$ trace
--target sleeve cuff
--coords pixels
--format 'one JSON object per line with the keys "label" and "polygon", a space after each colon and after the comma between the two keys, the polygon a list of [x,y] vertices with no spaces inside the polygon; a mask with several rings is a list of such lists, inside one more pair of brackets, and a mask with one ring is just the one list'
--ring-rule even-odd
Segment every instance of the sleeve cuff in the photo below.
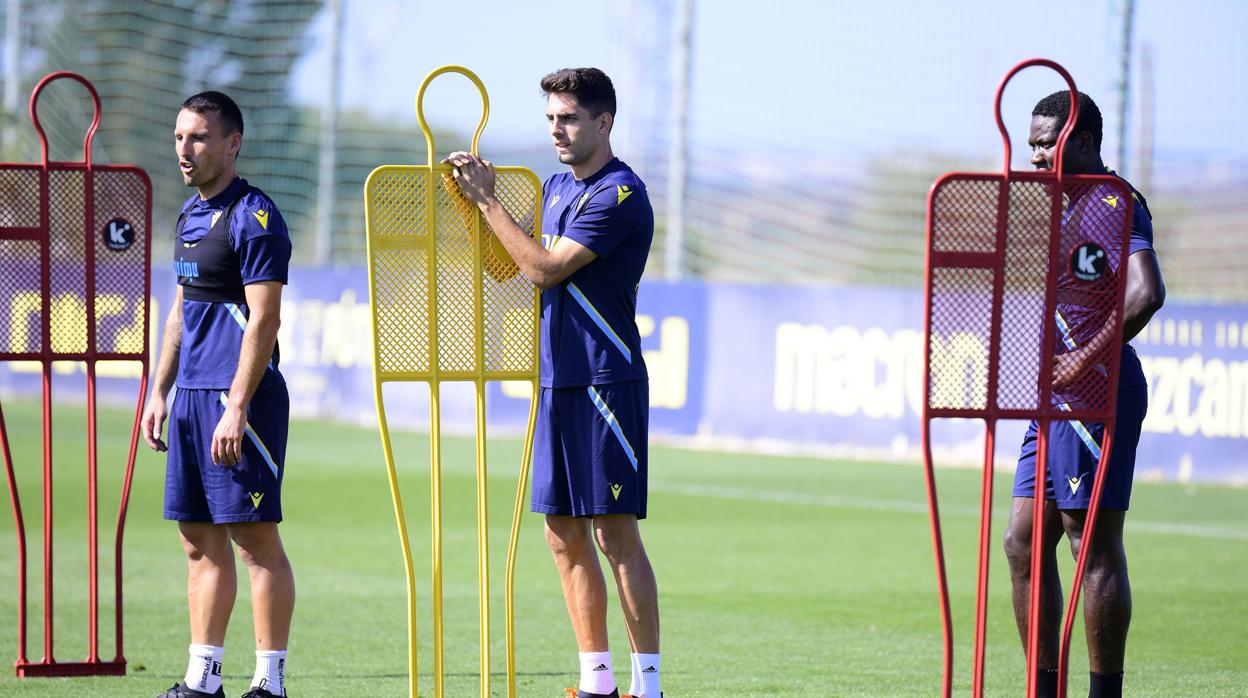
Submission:
{"label": "sleeve cuff", "polygon": [[600,257],[606,256],[610,250],[603,250],[608,247],[605,240],[600,236],[587,235],[582,231],[574,228],[564,232],[563,236],[572,240],[583,246]]}
{"label": "sleeve cuff", "polygon": [[261,275],[254,277],[243,279],[243,285],[245,286],[267,281],[279,281],[284,285],[288,285],[288,278],[284,276],[275,275]]}

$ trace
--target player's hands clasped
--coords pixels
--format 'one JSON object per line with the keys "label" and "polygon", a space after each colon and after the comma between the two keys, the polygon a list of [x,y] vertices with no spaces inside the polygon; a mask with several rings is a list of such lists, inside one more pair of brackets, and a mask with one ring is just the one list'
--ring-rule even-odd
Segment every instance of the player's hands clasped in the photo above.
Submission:
{"label": "player's hands clasped", "polygon": [[1052,388],[1056,390],[1068,387],[1076,383],[1087,369],[1088,357],[1084,351],[1074,350],[1054,357],[1052,380]]}
{"label": "player's hands clasped", "polygon": [[483,205],[495,199],[495,184],[496,174],[492,163],[468,152],[457,151],[452,153],[442,160],[442,164],[449,164],[455,168],[454,177],[464,194],[476,204]]}
{"label": "player's hands clasped", "polygon": [[164,423],[167,416],[167,405],[165,397],[153,394],[146,403],[141,422],[141,429],[144,440],[153,451],[164,452],[168,450],[166,443],[161,439]]}
{"label": "player's hands clasped", "polygon": [[229,467],[241,463],[243,439],[245,435],[246,421],[245,410],[231,406],[227,406],[213,433],[211,448],[211,460],[216,464]]}

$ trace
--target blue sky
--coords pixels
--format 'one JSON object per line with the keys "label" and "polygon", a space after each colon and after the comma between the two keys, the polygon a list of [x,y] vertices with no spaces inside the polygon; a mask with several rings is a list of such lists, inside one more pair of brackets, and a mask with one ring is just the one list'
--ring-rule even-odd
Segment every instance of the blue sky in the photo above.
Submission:
{"label": "blue sky", "polygon": [[[1117,65],[1122,0],[898,2],[696,0],[690,130],[695,148],[729,148],[783,154],[814,152],[822,156],[921,150],[999,161],[1001,148],[990,108],[999,77],[1019,60],[1043,55],[1064,64],[1106,112],[1107,129],[1115,129]],[[396,120],[414,122],[412,102],[422,76],[439,64],[460,63],[475,69],[490,90],[492,113],[485,143],[541,147],[546,143],[538,78],[555,67],[597,65],[616,77],[621,99],[620,125],[638,120],[640,134],[663,139],[668,104],[650,104],[631,87],[667,65],[659,55],[637,50],[636,35],[656,39],[654,30],[638,29],[646,3],[585,2],[564,6],[497,0],[434,4],[380,0],[346,0],[343,97],[345,107],[364,108]],[[1248,2],[1137,0],[1134,46],[1137,60],[1132,79],[1139,95],[1139,57],[1146,48],[1152,54],[1156,92],[1155,134],[1158,159],[1246,162],[1248,148],[1238,131],[1248,120],[1248,43],[1241,38],[1248,21]],[[467,82],[446,77],[430,89],[428,112],[435,124],[472,126],[479,115],[479,103]],[[1015,80],[1006,96],[1006,116],[1020,148],[1030,107],[1037,97],[1061,86],[1055,76],[1034,71]],[[324,100],[328,17],[321,16],[312,30],[317,47],[299,66],[294,77],[296,99],[312,104]],[[1133,102],[1127,140],[1134,142],[1135,106]],[[1117,147],[1114,133],[1106,135],[1107,154]]]}

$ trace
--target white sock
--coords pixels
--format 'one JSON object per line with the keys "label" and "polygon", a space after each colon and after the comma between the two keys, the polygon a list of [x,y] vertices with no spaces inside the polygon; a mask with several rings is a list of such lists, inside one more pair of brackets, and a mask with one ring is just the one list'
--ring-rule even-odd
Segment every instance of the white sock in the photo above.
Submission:
{"label": "white sock", "polygon": [[189,659],[188,668],[183,682],[185,686],[198,691],[211,694],[216,693],[222,682],[222,662],[225,648],[207,645],[191,644],[189,648]]}
{"label": "white sock", "polygon": [[284,675],[287,650],[273,650],[269,651],[256,651],[256,670],[251,684],[251,688],[261,688],[276,696],[285,696]]}
{"label": "white sock", "polygon": [[616,688],[612,668],[612,663],[610,650],[605,652],[579,652],[579,656],[581,668],[579,686],[580,691],[605,695],[612,693]]}
{"label": "white sock", "polygon": [[643,679],[641,673],[641,669],[638,658],[638,654],[631,652],[630,657],[631,675],[628,695],[637,698],[643,695]]}
{"label": "white sock", "polygon": [[660,657],[659,653],[649,654],[643,654],[633,653],[631,657],[633,669],[633,683],[629,693],[638,698],[661,698],[660,679]]}

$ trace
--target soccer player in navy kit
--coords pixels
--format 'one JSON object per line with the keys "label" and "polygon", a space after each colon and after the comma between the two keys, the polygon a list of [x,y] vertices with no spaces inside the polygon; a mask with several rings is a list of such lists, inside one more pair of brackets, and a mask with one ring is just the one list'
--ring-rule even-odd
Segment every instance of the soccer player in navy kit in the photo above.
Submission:
{"label": "soccer player in navy kit", "polygon": [[[1127,342],[1141,331],[1164,301],[1164,286],[1154,249],[1151,216],[1143,197],[1133,190],[1132,200],[1121,201],[1116,190],[1089,190],[1066,204],[1062,226],[1063,249],[1072,248],[1071,267],[1058,279],[1058,335],[1053,381],[1054,401],[1074,405],[1082,392],[1104,376],[1096,370],[1098,356],[1109,350],[1108,312],[1092,310],[1105,304],[1081,302],[1089,294],[1114,293],[1114,269],[1101,268],[1095,261],[1095,246],[1119,245],[1095,230],[1120,230],[1127,206],[1133,206],[1133,226],[1126,268],[1127,283],[1114,440],[1093,541],[1081,540],[1103,436],[1103,425],[1064,421],[1051,424],[1044,529],[1044,576],[1042,580],[1038,676],[1039,697],[1056,696],[1062,594],[1055,551],[1064,532],[1076,557],[1081,544],[1090,545],[1084,582],[1084,611],[1091,673],[1090,698],[1121,697],[1126,638],[1131,614],[1131,598],[1122,533],[1131,490],[1136,448],[1147,406],[1147,389],[1140,361]],[[1037,425],[1033,422],[1024,440],[1015,479],[1013,504],[1005,540],[1017,627],[1026,648]],[[1106,174],[1101,158],[1102,117],[1092,98],[1080,93],[1078,117],[1063,154],[1063,171],[1072,174]],[[1034,167],[1046,170],[1053,168],[1057,138],[1070,113],[1070,92],[1062,90],[1043,99],[1034,107],[1029,139]]]}
{"label": "soccer player in navy kit", "polygon": [[452,153],[444,162],[452,164],[461,188],[479,207],[489,225],[528,279],[542,290],[540,378],[532,509],[546,516],[546,538],[553,553],[580,652],[579,698],[618,697],[607,640],[607,591],[594,543],[608,559],[618,588],[632,647],[632,696],[659,698],[659,619],[656,581],[639,533],[638,520],[646,516],[647,470],[648,380],[635,319],[636,296],[653,237],[653,213],[644,184],[628,166],[614,157],[609,140],[617,104],[610,78],[596,68],[560,70],[542,78],[550,132],[559,160],[572,170],[552,177],[544,184],[542,243],[537,243],[517,225],[495,196],[492,163],[465,152]]}
{"label": "soccer player in navy kit", "polygon": [[[222,92],[204,92],[185,100],[176,119],[174,141],[184,181],[199,192],[182,206],[173,253],[179,286],[165,326],[153,390],[143,416],[143,433],[151,449],[168,452],[164,516],[177,522],[188,561],[188,598],[191,632],[190,658],[185,678],[157,698],[222,697],[221,668],[225,635],[237,591],[233,544],[246,564],[251,583],[256,649],[256,672],[246,698],[285,697],[285,660],[295,595],[293,574],[278,531],[289,406],[286,384],[278,370],[277,335],[282,287],[286,282],[292,245],[283,219],[271,200],[236,174],[236,159],[242,144],[243,122],[238,106]],[[168,446],[160,437],[165,417],[170,419]],[[178,388],[171,406],[166,399],[175,381]]]}

